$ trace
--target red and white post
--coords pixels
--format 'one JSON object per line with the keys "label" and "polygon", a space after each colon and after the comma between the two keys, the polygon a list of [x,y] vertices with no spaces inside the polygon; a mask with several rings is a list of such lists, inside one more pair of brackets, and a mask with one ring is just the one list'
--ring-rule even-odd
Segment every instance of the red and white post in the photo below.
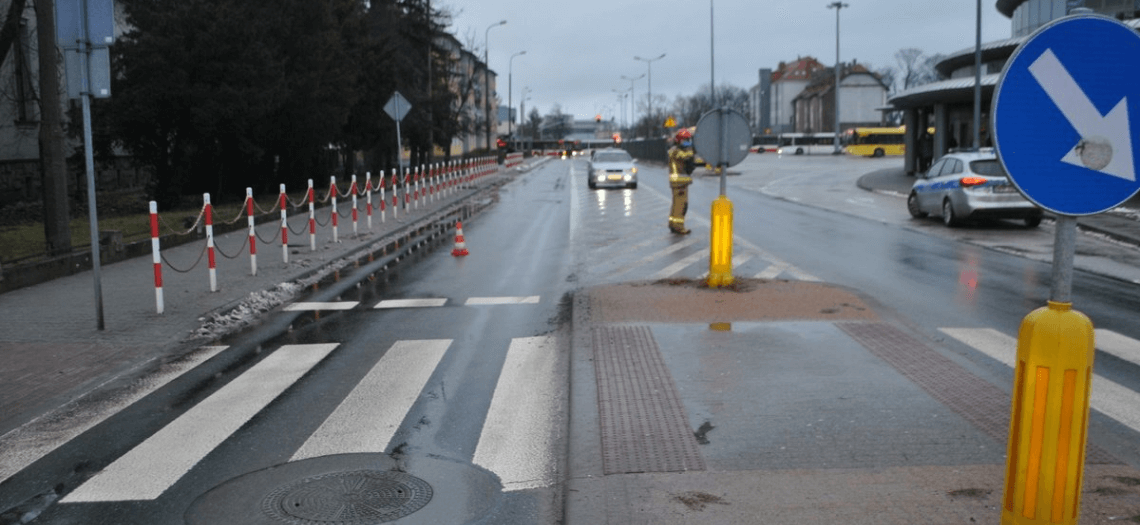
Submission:
{"label": "red and white post", "polygon": [[393,193],[392,201],[393,213],[394,219],[398,219],[399,199],[397,191],[397,183],[399,168],[394,171],[392,179]]}
{"label": "red and white post", "polygon": [[385,174],[382,169],[379,176],[379,191],[380,195],[379,200],[379,204],[381,223],[385,223],[386,207],[385,182]]}
{"label": "red and white post", "polygon": [[355,237],[358,233],[358,207],[357,192],[358,194],[357,180],[356,176],[352,174],[351,179],[350,190],[352,205],[352,213],[351,211],[353,234]]}
{"label": "red and white post", "polygon": [[217,292],[217,282],[215,252],[213,231],[212,210],[209,193],[204,193],[204,210],[208,261],[210,285],[211,292]]}
{"label": "red and white post", "polygon": [[333,243],[339,243],[338,228],[338,212],[337,207],[338,189],[336,185],[336,180],[334,175],[330,180],[331,210],[331,219],[333,235]]}
{"label": "red and white post", "polygon": [[366,220],[369,231],[372,231],[372,194],[371,177],[370,172],[366,172],[366,183],[364,191],[366,198]]}
{"label": "red and white post", "polygon": [[315,234],[316,230],[315,211],[315,193],[312,179],[308,179],[308,185],[307,196],[309,211],[309,223],[310,243],[311,251],[316,251],[316,247]]}
{"label": "red and white post", "polygon": [[257,276],[257,258],[256,251],[257,241],[255,229],[254,203],[252,191],[252,188],[247,187],[247,196],[246,203],[248,220],[249,234],[250,255],[251,275]]}
{"label": "red and white post", "polygon": [[164,313],[164,300],[162,276],[162,265],[160,252],[159,231],[159,224],[157,212],[157,205],[156,201],[150,201],[149,205],[152,252],[154,269],[155,297],[156,301],[156,309],[158,314]]}
{"label": "red and white post", "polygon": [[281,232],[282,252],[283,262],[288,264],[289,260],[288,255],[288,238],[287,209],[287,197],[285,184],[280,184],[280,191],[279,200],[281,223]]}
{"label": "red and white post", "polygon": [[422,166],[416,168],[413,178],[412,187],[413,185],[413,209],[418,209],[418,203],[420,196],[421,181],[423,173],[423,166]]}
{"label": "red and white post", "polygon": [[411,184],[411,170],[407,170],[409,171],[405,171],[404,178],[403,192],[404,196],[404,208],[406,212],[409,209],[410,201],[410,195],[409,191]]}

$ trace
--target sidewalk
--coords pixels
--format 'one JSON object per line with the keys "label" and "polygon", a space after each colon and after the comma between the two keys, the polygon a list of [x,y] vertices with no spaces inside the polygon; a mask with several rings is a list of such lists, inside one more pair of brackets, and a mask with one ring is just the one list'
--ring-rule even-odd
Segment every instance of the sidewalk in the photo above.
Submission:
{"label": "sidewalk", "polygon": [[[203,241],[163,250],[164,314],[156,313],[153,263],[150,255],[103,266],[101,276],[105,330],[97,330],[93,274],[89,271],[0,295],[0,351],[5,363],[0,369],[0,438],[118,379],[175,360],[197,348],[257,322],[260,315],[309,291],[304,287],[372,252],[458,212],[479,194],[512,178],[513,173],[500,169],[490,175],[430,199],[422,196],[414,208],[401,209],[394,219],[390,195],[385,220],[375,204],[372,231],[367,230],[363,201],[354,235],[349,202],[339,202],[339,242],[332,242],[330,207],[318,208],[317,250],[310,250],[307,211],[289,217],[289,261],[283,263],[279,221],[256,227],[260,239],[278,239],[275,245],[258,244],[257,275],[251,275],[246,229],[215,236],[218,290],[211,293]],[[193,269],[181,274],[172,268]]]}

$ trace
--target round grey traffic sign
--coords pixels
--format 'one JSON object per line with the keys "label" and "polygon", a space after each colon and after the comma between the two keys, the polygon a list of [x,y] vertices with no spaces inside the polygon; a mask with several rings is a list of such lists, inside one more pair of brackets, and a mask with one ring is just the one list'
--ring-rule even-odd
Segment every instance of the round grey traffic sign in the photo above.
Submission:
{"label": "round grey traffic sign", "polygon": [[752,133],[746,118],[740,112],[727,108],[718,108],[705,113],[699,120],[693,138],[693,145],[697,153],[709,164],[715,167],[726,166],[733,166],[742,162],[747,157],[752,138]]}

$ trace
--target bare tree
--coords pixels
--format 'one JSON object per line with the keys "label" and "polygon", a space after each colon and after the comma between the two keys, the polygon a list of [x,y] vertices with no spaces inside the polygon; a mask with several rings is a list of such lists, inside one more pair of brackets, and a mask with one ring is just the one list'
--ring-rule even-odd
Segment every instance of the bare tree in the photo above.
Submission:
{"label": "bare tree", "polygon": [[40,102],[40,144],[43,184],[44,223],[47,252],[51,255],[61,255],[71,251],[71,240],[65,147],[65,135],[60,94],[59,55],[55,41],[54,0],[34,0],[36,15],[39,70]]}

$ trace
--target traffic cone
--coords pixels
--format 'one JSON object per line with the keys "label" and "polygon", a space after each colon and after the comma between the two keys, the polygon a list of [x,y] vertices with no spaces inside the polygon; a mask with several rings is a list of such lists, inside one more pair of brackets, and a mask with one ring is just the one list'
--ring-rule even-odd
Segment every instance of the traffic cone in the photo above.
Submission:
{"label": "traffic cone", "polygon": [[457,222],[457,228],[455,245],[451,254],[454,256],[465,256],[469,254],[465,244],[462,226],[462,222]]}

